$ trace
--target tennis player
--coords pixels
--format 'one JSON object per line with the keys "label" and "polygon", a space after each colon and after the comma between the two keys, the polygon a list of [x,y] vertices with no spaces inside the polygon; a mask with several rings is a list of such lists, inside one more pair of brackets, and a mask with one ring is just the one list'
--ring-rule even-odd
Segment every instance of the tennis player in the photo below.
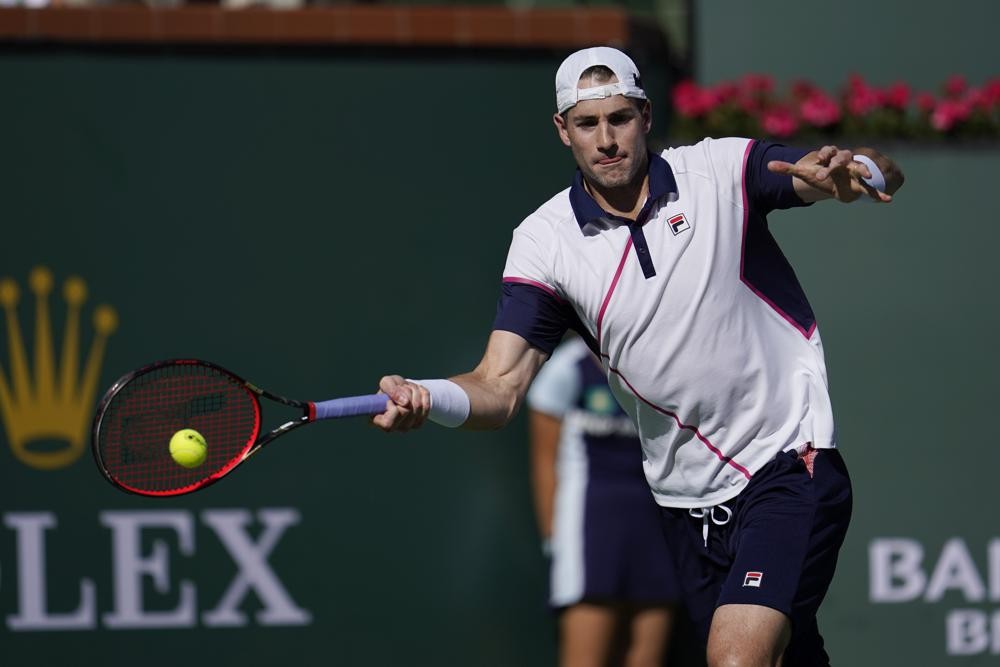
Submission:
{"label": "tennis player", "polygon": [[551,559],[549,604],[559,613],[560,664],[569,667],[599,667],[616,663],[629,667],[662,667],[667,652],[678,588],[659,521],[659,513],[644,476],[636,425],[614,399],[600,363],[581,339],[574,337],[557,348],[535,379],[527,395],[532,453],[533,484],[539,528]]}
{"label": "tennis player", "polygon": [[571,54],[557,70],[555,128],[579,166],[571,184],[527,217],[514,232],[503,276],[503,295],[483,359],[473,371],[447,380],[410,381],[394,374],[381,378],[380,387],[391,399],[373,422],[386,431],[416,428],[428,417],[444,425],[478,429],[502,427],[517,413],[532,380],[568,328],[576,330],[600,358],[614,394],[639,427],[646,478],[658,505],[687,606],[706,640],[709,665],[828,665],[815,615],[829,585],[850,518],[852,493],[847,471],[837,450],[822,344],[813,312],[793,271],[769,231],[766,216],[772,210],[803,206],[822,200],[888,202],[903,182],[902,172],[890,158],[870,148],[803,150],[746,138],[709,139],[654,154],[646,150],[651,108],[634,62],[619,50],[598,46]]}

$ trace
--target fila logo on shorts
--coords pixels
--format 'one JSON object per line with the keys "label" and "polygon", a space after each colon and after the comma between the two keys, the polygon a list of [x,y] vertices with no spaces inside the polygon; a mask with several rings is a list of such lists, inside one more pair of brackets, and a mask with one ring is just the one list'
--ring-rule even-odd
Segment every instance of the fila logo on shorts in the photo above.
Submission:
{"label": "fila logo on shorts", "polygon": [[763,573],[756,571],[748,571],[745,576],[743,587],[761,587]]}
{"label": "fila logo on shorts", "polygon": [[675,236],[686,230],[690,229],[690,225],[686,219],[683,212],[668,219],[668,225]]}

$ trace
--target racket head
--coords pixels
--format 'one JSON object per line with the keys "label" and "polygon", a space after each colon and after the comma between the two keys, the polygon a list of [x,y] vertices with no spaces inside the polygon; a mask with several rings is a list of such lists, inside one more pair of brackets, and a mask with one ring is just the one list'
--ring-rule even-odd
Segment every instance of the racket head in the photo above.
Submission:
{"label": "racket head", "polygon": [[[215,482],[240,464],[253,449],[261,429],[261,409],[258,396],[243,379],[213,363],[195,359],[173,359],[156,362],[127,374],[114,383],[99,403],[92,429],[92,450],[96,463],[108,481],[120,489],[140,495],[164,497],[190,493]],[[174,461],[169,452],[169,440],[178,431],[187,428],[198,431],[208,444],[205,463],[188,469]]]}

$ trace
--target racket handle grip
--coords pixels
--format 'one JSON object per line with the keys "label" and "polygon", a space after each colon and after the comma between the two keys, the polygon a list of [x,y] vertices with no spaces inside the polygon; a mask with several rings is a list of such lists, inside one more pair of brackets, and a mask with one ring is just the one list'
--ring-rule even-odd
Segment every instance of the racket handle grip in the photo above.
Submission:
{"label": "racket handle grip", "polygon": [[365,415],[372,415],[379,414],[385,411],[389,397],[384,394],[374,394],[368,395],[340,398],[314,403],[313,408],[310,412],[314,412],[314,420],[320,420]]}

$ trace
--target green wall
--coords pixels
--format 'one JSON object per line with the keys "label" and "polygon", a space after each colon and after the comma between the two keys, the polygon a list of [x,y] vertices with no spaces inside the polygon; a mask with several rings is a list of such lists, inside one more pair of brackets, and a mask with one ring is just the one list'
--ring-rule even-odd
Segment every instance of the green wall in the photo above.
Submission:
{"label": "green wall", "polygon": [[880,86],[900,79],[925,90],[935,90],[950,74],[962,74],[975,84],[997,74],[1000,51],[995,35],[1000,16],[1000,5],[990,0],[959,0],[949,3],[914,2],[910,0],[843,0],[833,3],[778,0],[693,0],[696,11],[695,52],[697,78],[705,84],[736,77],[747,72],[767,72],[782,80],[807,78],[831,89],[846,82],[849,74],[857,72]]}
{"label": "green wall", "polygon": [[[384,372],[423,377],[462,371],[477,362],[495,310],[500,274],[512,228],[542,200],[571,181],[571,158],[561,150],[550,122],[555,56],[456,59],[450,56],[250,55],[13,51],[0,58],[4,94],[0,122],[7,130],[0,162],[0,270],[21,285],[20,319],[28,345],[33,339],[34,306],[27,285],[31,267],[46,265],[59,283],[72,274],[85,278],[90,295],[84,318],[102,301],[117,309],[121,325],[111,338],[101,374],[101,390],[130,368],[161,357],[190,356],[212,359],[277,392],[309,400],[372,391]],[[19,614],[18,531],[0,527],[0,628],[5,664],[57,664],[74,655],[100,656],[111,663],[165,665],[212,650],[234,651],[249,663],[481,665],[549,664],[553,657],[551,620],[545,607],[545,573],[529,503],[526,450],[521,423],[504,432],[473,436],[437,428],[393,438],[359,422],[318,425],[280,441],[222,484],[194,496],[159,502],[124,496],[102,481],[87,453],[66,469],[34,470],[0,447],[0,507],[10,523],[29,512],[51,512],[58,525],[46,531],[48,608],[54,614],[78,610],[81,578],[96,582],[96,628],[77,632],[14,632],[4,620]],[[182,579],[195,583],[200,613],[214,609],[237,570],[201,513],[214,508],[294,508],[302,520],[286,530],[268,560],[293,600],[312,615],[311,625],[272,628],[253,620],[261,605],[253,592],[243,602],[252,630],[110,630],[101,616],[114,609],[112,534],[98,516],[108,510],[180,511],[195,524],[195,555],[183,554],[177,530],[151,528],[143,532],[142,555],[161,540],[169,553],[169,586],[159,591],[146,576],[144,605],[160,612],[178,607]],[[51,299],[58,346],[66,306]],[[5,330],[0,363],[10,372]],[[258,538],[264,526],[257,520],[246,531]],[[91,328],[85,325],[83,347],[88,350]]]}

